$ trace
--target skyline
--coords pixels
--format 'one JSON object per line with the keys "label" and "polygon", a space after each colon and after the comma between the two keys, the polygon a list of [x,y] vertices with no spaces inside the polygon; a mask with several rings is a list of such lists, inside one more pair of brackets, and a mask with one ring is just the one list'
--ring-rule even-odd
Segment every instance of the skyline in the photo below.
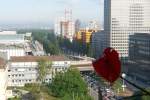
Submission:
{"label": "skyline", "polygon": [[1,27],[11,25],[9,26],[18,25],[37,25],[53,27],[54,20],[58,17],[61,16],[65,15],[64,14],[65,9],[72,9],[73,15],[73,19],[78,19],[82,21],[80,22],[87,22],[91,20],[96,20],[102,24],[103,24],[103,0],[52,0],[29,0],[11,0],[13,1],[7,0],[0,0],[1,3],[0,4],[1,7],[0,12],[1,13],[0,20],[0,25]]}

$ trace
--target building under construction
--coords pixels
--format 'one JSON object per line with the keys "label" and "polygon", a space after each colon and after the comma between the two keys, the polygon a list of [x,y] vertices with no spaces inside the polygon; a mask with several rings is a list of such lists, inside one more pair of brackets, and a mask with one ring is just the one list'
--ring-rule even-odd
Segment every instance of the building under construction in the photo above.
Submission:
{"label": "building under construction", "polygon": [[71,42],[73,39],[73,37],[75,33],[75,24],[72,18],[72,11],[70,10],[65,10],[65,13],[63,17],[57,19],[55,23],[55,34],[58,36],[64,36],[62,37],[70,39]]}

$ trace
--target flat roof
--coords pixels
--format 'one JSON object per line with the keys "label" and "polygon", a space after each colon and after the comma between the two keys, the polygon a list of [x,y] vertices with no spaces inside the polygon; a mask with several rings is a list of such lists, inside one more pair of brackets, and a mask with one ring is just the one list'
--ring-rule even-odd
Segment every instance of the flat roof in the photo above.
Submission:
{"label": "flat roof", "polygon": [[22,48],[24,48],[24,45],[20,44],[1,44],[0,42],[0,49],[9,49],[7,48],[11,49]]}
{"label": "flat roof", "polygon": [[24,40],[24,34],[11,34],[1,35],[0,33],[0,41],[4,41],[17,40]]}
{"label": "flat roof", "polygon": [[43,59],[43,60],[50,61],[69,61],[69,59],[64,56],[12,56],[10,59],[11,62],[36,62]]}
{"label": "flat roof", "polygon": [[0,35],[7,35],[5,34],[9,35],[8,34],[10,35],[13,34],[11,35],[16,34],[18,33],[15,31],[1,31],[0,29]]}

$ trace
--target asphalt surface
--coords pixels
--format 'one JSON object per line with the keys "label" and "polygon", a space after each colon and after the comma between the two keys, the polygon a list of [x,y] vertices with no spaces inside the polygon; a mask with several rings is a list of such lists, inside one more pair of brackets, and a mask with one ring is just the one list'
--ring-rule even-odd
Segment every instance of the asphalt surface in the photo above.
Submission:
{"label": "asphalt surface", "polygon": [[103,100],[116,100],[115,94],[112,89],[102,84],[91,76],[90,77],[90,73],[89,75],[85,74],[87,75],[83,74],[82,73],[83,78],[87,84],[88,86],[90,96],[92,96],[94,100],[99,100],[99,92],[98,94],[99,90],[100,89],[102,97]]}

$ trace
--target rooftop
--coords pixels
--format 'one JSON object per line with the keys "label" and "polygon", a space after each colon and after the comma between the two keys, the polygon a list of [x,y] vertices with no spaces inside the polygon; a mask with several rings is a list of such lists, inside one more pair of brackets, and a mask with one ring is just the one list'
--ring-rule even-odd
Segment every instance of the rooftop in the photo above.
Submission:
{"label": "rooftop", "polygon": [[1,35],[0,33],[0,41],[8,41],[12,40],[10,41],[15,40],[24,40],[24,35],[22,34],[11,34]]}
{"label": "rooftop", "polygon": [[24,48],[24,45],[18,44],[4,44],[0,43],[0,49],[9,49],[7,48],[11,49],[22,48]]}
{"label": "rooftop", "polygon": [[0,31],[0,35],[13,35],[18,33],[15,31]]}
{"label": "rooftop", "polygon": [[10,58],[11,63],[12,62],[36,62],[42,59],[44,60],[51,61],[69,61],[69,59],[64,56],[19,56],[15,57],[16,56]]}
{"label": "rooftop", "polygon": [[91,66],[93,69],[92,64],[79,64],[77,65],[72,65],[72,67],[87,67]]}

